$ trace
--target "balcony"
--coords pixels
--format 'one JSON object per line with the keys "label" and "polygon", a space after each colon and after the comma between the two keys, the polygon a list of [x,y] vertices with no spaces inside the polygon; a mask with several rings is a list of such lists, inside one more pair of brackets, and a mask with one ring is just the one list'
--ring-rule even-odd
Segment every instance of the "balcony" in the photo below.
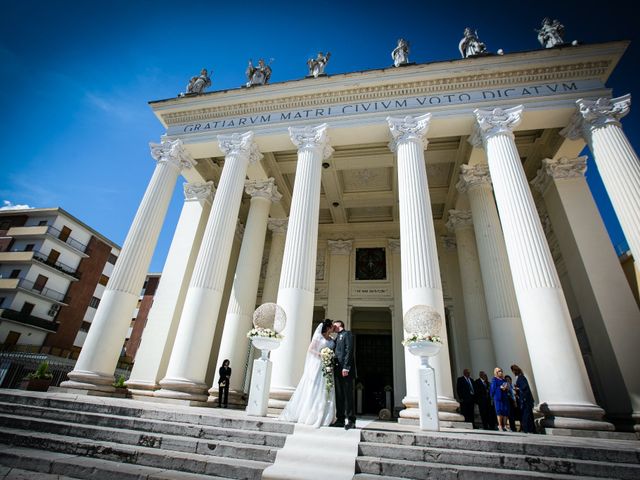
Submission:
{"label": "balcony", "polygon": [[24,291],[28,293],[37,295],[60,304],[67,305],[71,299],[63,293],[54,290],[47,287],[41,287],[33,282],[22,278],[10,278],[8,279],[0,279],[0,290],[12,290],[16,289]]}
{"label": "balcony", "polygon": [[8,320],[35,327],[51,332],[56,332],[58,329],[59,323],[37,317],[17,311],[9,309],[0,309],[0,317]]}
{"label": "balcony", "polygon": [[6,235],[12,237],[36,237],[49,236],[69,246],[83,254],[86,252],[87,246],[70,236],[66,236],[59,230],[51,226],[29,226],[27,227],[12,227],[7,231]]}
{"label": "balcony", "polygon": [[0,263],[26,263],[36,261],[60,272],[76,279],[80,279],[80,273],[74,268],[62,262],[52,260],[46,255],[37,251],[11,251],[7,252],[0,252]]}

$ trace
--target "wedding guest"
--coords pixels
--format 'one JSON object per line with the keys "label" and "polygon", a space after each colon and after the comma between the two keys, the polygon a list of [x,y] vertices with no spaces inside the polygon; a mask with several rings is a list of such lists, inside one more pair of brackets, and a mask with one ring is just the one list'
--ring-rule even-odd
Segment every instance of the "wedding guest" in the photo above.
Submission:
{"label": "wedding guest", "polygon": [[470,369],[463,369],[463,375],[457,379],[457,395],[460,402],[460,412],[464,417],[466,422],[472,423],[472,428],[474,428],[474,416],[475,392],[472,379],[470,377]]}
{"label": "wedding guest", "polygon": [[504,374],[502,369],[497,366],[494,370],[494,377],[491,382],[490,391],[494,404],[498,425],[498,431],[511,431],[506,425],[506,423],[509,413],[509,398],[508,393],[509,387],[508,383],[504,380]]}
{"label": "wedding guest", "polygon": [[517,398],[517,394],[514,386],[512,382],[512,376],[506,375],[503,377],[509,386],[508,394],[509,398],[509,413],[508,418],[509,424],[511,431],[515,432],[517,431],[516,424],[516,419],[520,418]]}
{"label": "wedding guest", "polygon": [[495,420],[496,416],[493,407],[490,392],[490,387],[486,373],[483,371],[479,371],[479,377],[474,383],[475,390],[476,402],[478,403],[483,429],[488,430],[495,430]]}
{"label": "wedding guest", "polygon": [[228,359],[225,359],[222,364],[219,370],[218,393],[218,408],[223,408],[221,407],[228,408],[228,403],[229,385],[231,373],[230,362]]}
{"label": "wedding guest", "polygon": [[518,395],[519,406],[521,413],[520,422],[521,420],[521,431],[528,433],[535,433],[535,427],[533,415],[534,400],[528,381],[520,367],[515,364],[511,366],[511,370],[516,377],[515,384],[515,389]]}

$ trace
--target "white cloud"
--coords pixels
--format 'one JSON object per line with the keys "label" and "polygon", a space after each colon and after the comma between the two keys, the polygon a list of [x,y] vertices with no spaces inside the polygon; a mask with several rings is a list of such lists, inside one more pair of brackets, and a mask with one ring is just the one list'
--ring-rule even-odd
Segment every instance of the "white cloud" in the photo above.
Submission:
{"label": "white cloud", "polygon": [[0,210],[15,210],[30,209],[35,208],[25,204],[13,204],[10,200],[5,200],[4,199],[3,204],[0,208]]}

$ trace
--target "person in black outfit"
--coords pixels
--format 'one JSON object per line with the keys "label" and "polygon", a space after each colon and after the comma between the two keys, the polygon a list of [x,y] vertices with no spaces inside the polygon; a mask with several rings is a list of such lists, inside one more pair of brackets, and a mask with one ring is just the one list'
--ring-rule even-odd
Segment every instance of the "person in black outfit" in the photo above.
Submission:
{"label": "person in black outfit", "polygon": [[515,388],[518,398],[518,402],[521,414],[521,431],[527,433],[536,433],[533,414],[534,400],[528,381],[520,367],[515,364],[511,366],[512,374],[516,375]]}
{"label": "person in black outfit", "polygon": [[[344,323],[339,320],[333,322],[334,330],[337,335],[336,339],[334,372],[336,403],[336,421],[330,426],[339,427],[343,427],[347,430],[355,427],[356,418],[354,408],[354,380],[355,376],[354,359],[354,347],[353,336],[351,332],[344,329]],[[348,419],[348,423],[344,422]]]}
{"label": "person in black outfit", "polygon": [[460,412],[464,417],[466,422],[472,423],[472,428],[475,428],[474,423],[475,388],[474,390],[473,380],[470,377],[470,373],[469,369],[463,369],[463,375],[457,379],[457,384],[456,389],[458,398],[460,402]]}
{"label": "person in black outfit", "polygon": [[218,408],[223,408],[221,407],[228,408],[228,399],[230,378],[232,370],[229,366],[231,362],[227,359],[225,359],[222,364],[219,370],[218,393]]}
{"label": "person in black outfit", "polygon": [[486,373],[483,371],[479,371],[479,377],[475,382],[476,401],[477,401],[484,430],[495,430],[496,426],[496,414],[493,405],[490,392],[490,387]]}

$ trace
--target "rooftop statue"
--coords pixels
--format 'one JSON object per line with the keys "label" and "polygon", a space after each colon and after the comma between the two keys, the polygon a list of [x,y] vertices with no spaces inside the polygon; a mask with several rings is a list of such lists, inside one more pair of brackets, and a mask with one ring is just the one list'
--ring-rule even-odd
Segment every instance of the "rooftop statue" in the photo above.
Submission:
{"label": "rooftop statue", "polygon": [[397,47],[392,51],[391,55],[394,62],[394,66],[398,67],[409,63],[409,43],[405,40],[401,38],[398,41]]}
{"label": "rooftop statue", "polygon": [[542,20],[542,25],[540,30],[536,30],[538,33],[538,39],[541,45],[545,48],[550,48],[564,44],[563,36],[564,34],[564,27],[557,19],[552,21],[550,18],[546,17]]}
{"label": "rooftop statue", "polygon": [[260,59],[257,66],[254,66],[250,58],[246,72],[247,78],[248,80],[245,86],[249,87],[255,85],[263,85],[267,84],[269,80],[272,73],[272,70],[270,66],[265,64],[264,60]]}
{"label": "rooftop statue", "polygon": [[190,81],[186,88],[186,92],[178,94],[180,96],[184,96],[187,94],[202,94],[204,91],[204,89],[210,87],[212,84],[210,77],[208,75],[207,69],[203,68],[198,76],[191,77]]}
{"label": "rooftop statue", "polygon": [[320,51],[315,59],[311,58],[307,61],[308,69],[309,67],[309,76],[312,76],[316,78],[320,75],[325,75],[324,71],[327,64],[332,53],[327,52],[326,56]]}
{"label": "rooftop statue", "polygon": [[486,45],[480,41],[477,35],[477,31],[470,29],[472,28],[467,27],[464,31],[464,36],[459,43],[459,50],[463,58],[467,58],[476,56],[486,54]]}

